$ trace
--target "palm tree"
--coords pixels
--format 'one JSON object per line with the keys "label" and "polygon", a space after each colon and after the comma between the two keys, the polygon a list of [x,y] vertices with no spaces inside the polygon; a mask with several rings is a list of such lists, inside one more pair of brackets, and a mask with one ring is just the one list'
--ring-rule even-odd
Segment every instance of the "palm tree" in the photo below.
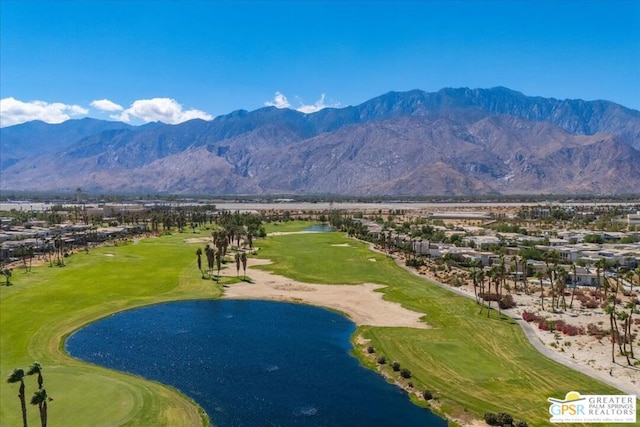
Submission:
{"label": "palm tree", "polygon": [[33,405],[38,405],[41,421],[41,427],[46,427],[47,423],[47,402],[54,399],[49,398],[45,389],[42,388],[34,392],[30,402]]}
{"label": "palm tree", "polygon": [[[620,316],[620,313],[616,309],[616,299],[615,295],[610,295],[607,299],[607,305],[604,309],[604,312],[609,315],[609,322],[611,325],[611,357],[614,364],[616,360],[615,355],[615,351],[616,341],[618,344],[618,349],[620,350],[620,354],[625,354],[626,353],[622,348],[622,340],[625,339],[620,336],[620,330],[618,327],[618,318],[624,321],[624,316]],[[628,313],[624,313],[625,315]]]}
{"label": "palm tree", "polygon": [[516,291],[517,293],[518,287],[518,258],[515,254],[514,256],[512,256],[509,270],[514,274],[513,278],[514,284],[514,291]]}
{"label": "palm tree", "polygon": [[[617,325],[616,318],[615,301],[615,297],[612,298],[614,300],[608,299],[608,305],[604,308],[604,312],[609,315],[611,333],[612,353],[611,351],[612,358],[612,362],[615,363],[615,347],[616,341],[620,342],[620,337]],[[622,348],[621,351],[622,354]]]}
{"label": "palm tree", "polygon": [[39,389],[43,389],[43,382],[42,369],[41,365],[37,362],[34,362],[30,367],[26,373],[26,375],[31,375],[38,374],[38,380],[37,378]]}
{"label": "palm tree", "polygon": [[15,383],[20,382],[20,386],[18,396],[20,400],[21,404],[23,424],[23,427],[27,427],[27,415],[26,411],[25,388],[24,381],[25,373],[23,369],[14,369],[13,373],[7,378],[7,383]]}
{"label": "palm tree", "polygon": [[[632,320],[632,316],[635,310],[638,303],[638,298],[633,298],[626,304],[625,308],[628,308],[629,310],[627,321],[627,333],[630,338],[632,338],[631,330],[631,326],[633,322]],[[635,359],[632,343],[633,343],[633,339],[629,340],[630,349],[630,353],[631,357]]]}
{"label": "palm tree", "polygon": [[241,254],[241,261],[243,266],[244,276],[245,281],[246,279],[246,273],[247,261],[247,257],[246,252],[243,251]]}
{"label": "palm tree", "polygon": [[481,314],[484,306],[485,283],[485,274],[483,269],[478,270],[478,280],[480,284],[480,299],[482,299],[481,306],[479,313],[480,314]]}
{"label": "palm tree", "polygon": [[576,289],[577,287],[577,268],[575,263],[572,263],[573,277],[573,281],[572,279],[573,284],[571,298],[569,307],[572,308],[574,298]]}
{"label": "palm tree", "polygon": [[544,275],[545,274],[540,271],[535,272],[535,277],[539,279],[540,286],[541,290],[540,292],[541,308],[544,312],[544,292],[543,279]]}
{"label": "palm tree", "polygon": [[240,252],[236,252],[234,257],[235,259],[237,271],[237,277],[239,277],[239,272],[240,268],[241,260]]}
{"label": "palm tree", "polygon": [[203,252],[201,248],[198,248],[196,251],[197,260],[198,268],[201,272],[202,271],[201,264],[202,264],[202,260],[201,257]]}
{"label": "palm tree", "polygon": [[563,310],[566,310],[566,301],[564,293],[565,293],[566,282],[568,273],[564,267],[558,265],[557,270],[556,278],[557,284],[557,288],[559,296],[556,302],[556,308],[558,308],[560,301],[561,296],[562,302]]}
{"label": "palm tree", "polygon": [[254,233],[251,228],[249,228],[247,234],[247,241],[250,249],[252,250],[253,248],[253,239]]}
{"label": "palm tree", "polygon": [[5,284],[6,286],[10,286],[11,285],[12,269],[5,269],[1,271],[3,272],[2,273],[5,277]]}
{"label": "palm tree", "polygon": [[489,291],[487,295],[488,305],[487,317],[490,317],[491,302],[494,297],[491,293],[491,284],[493,283],[496,290],[496,298],[497,296],[497,291],[498,287],[499,275],[498,269],[496,265],[492,265],[489,271]]}
{"label": "palm tree", "polygon": [[215,259],[217,270],[217,275],[219,281],[221,267],[223,255],[223,249],[219,247],[215,254]]}
{"label": "palm tree", "polygon": [[[605,270],[607,266],[607,261],[602,258],[595,262],[597,280],[596,285],[597,286],[601,286],[600,279],[600,271],[601,269]],[[606,285],[605,287],[605,293],[606,291]],[[604,286],[604,283],[601,285]]]}
{"label": "palm tree", "polygon": [[472,275],[474,290],[474,295],[477,303],[479,303],[477,290],[478,284],[478,278],[479,278],[477,269],[479,262],[477,261],[472,261],[471,263],[472,271]]}
{"label": "palm tree", "polygon": [[213,270],[214,260],[214,253],[212,248],[209,243],[205,248],[205,252],[207,259],[208,270],[208,274],[211,275]]}
{"label": "palm tree", "polygon": [[527,261],[524,257],[520,257],[522,270],[522,278],[525,295],[529,295],[528,282],[528,275],[527,277],[528,271],[528,266]]}
{"label": "palm tree", "polygon": [[[627,352],[627,341],[631,341],[631,336],[627,334],[628,327],[627,326],[629,319],[629,312],[621,311],[616,313],[617,320],[622,324],[622,329],[623,333],[621,338],[618,334],[619,342],[619,346],[622,341],[622,349],[621,353],[626,357],[627,362],[629,366],[632,366],[629,356],[629,352]],[[615,299],[615,296],[612,297]]]}

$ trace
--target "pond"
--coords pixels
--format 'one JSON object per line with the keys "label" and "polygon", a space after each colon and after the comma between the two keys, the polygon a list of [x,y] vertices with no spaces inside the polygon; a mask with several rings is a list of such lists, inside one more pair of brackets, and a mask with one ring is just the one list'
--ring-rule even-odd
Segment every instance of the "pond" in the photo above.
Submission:
{"label": "pond", "polygon": [[131,373],[175,387],[201,405],[216,426],[420,426],[447,426],[446,422],[425,409],[412,404],[404,392],[374,372],[361,366],[349,352],[352,348],[349,340],[356,327],[350,320],[334,312],[316,307],[278,302],[234,300],[174,302],[145,307],[116,314],[98,321],[72,334],[66,342],[66,349],[72,356],[110,368]]}
{"label": "pond", "polygon": [[330,225],[324,224],[315,224],[311,226],[303,230],[305,231],[318,232],[331,232],[336,230]]}

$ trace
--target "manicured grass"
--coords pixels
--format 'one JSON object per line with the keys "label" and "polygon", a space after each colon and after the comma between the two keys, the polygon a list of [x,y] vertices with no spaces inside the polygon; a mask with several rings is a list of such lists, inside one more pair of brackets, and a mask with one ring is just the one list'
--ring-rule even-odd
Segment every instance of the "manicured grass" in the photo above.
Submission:
{"label": "manicured grass", "polygon": [[[36,267],[30,274],[15,269],[12,287],[0,286],[0,366],[2,377],[0,388],[0,426],[21,425],[17,386],[4,381],[14,368],[26,368],[36,360],[44,367],[45,386],[54,400],[49,407],[49,425],[92,426],[131,425],[193,426],[205,423],[195,404],[169,387],[81,362],[65,355],[61,348],[65,336],[87,323],[121,310],[164,301],[195,298],[217,298],[222,288],[210,280],[201,280],[195,261],[196,244],[185,244],[183,239],[195,235],[186,234],[143,240],[137,245],[129,244],[101,248],[67,258],[67,267]],[[505,410],[535,426],[548,424],[546,397],[562,397],[569,389],[587,393],[617,393],[613,389],[543,358],[528,343],[517,325],[505,318],[478,316],[475,302],[454,295],[404,271],[383,255],[371,252],[365,245],[336,233],[280,236],[256,241],[260,255],[275,261],[267,269],[306,282],[347,284],[371,282],[387,285],[385,297],[400,302],[408,308],[425,313],[425,319],[434,329],[384,328],[360,327],[358,332],[371,339],[373,346],[389,360],[396,360],[413,372],[412,380],[418,389],[429,388],[439,393],[444,410],[452,414],[464,408],[480,416],[484,411]],[[297,231],[313,224],[291,222],[276,226],[268,225],[267,231]],[[37,409],[29,407],[29,425],[39,425]],[[36,388],[35,377],[26,380],[28,399]]]}
{"label": "manicured grass", "polygon": [[[201,280],[195,261],[195,245],[184,244],[183,239],[194,235],[186,234],[145,239],[138,244],[128,243],[113,247],[103,247],[66,258],[66,267],[38,266],[29,274],[20,269],[14,270],[13,286],[0,288],[0,366],[2,377],[0,388],[0,425],[21,425],[21,414],[16,385],[6,383],[5,378],[16,368],[26,368],[35,361],[42,363],[46,390],[55,400],[49,404],[49,425],[68,426],[156,425],[187,426],[202,425],[205,421],[192,401],[166,386],[82,363],[65,355],[61,348],[65,336],[85,324],[114,312],[142,305],[172,300],[195,298],[215,298],[221,295],[221,286],[210,280]],[[36,407],[29,407],[29,425],[40,425]],[[37,387],[35,378],[26,377],[27,400]]]}
{"label": "manicured grass", "polygon": [[264,224],[267,233],[278,232],[293,232],[302,231],[319,223],[312,221],[284,221],[282,222],[273,222]]}
{"label": "manicured grass", "polygon": [[[480,417],[486,412],[509,412],[517,419],[524,419],[532,426],[547,425],[549,421],[547,397],[563,397],[567,391],[575,390],[585,394],[621,394],[617,390],[543,357],[530,344],[516,322],[493,311],[490,318],[478,314],[478,307],[474,301],[454,294],[407,272],[386,256],[370,251],[365,244],[345,238],[341,233],[312,234],[279,236],[260,243],[262,250],[259,255],[275,262],[261,268],[305,282],[344,284],[371,282],[387,285],[383,290],[385,299],[399,302],[405,307],[425,314],[424,318],[433,329],[360,327],[357,332],[370,340],[378,355],[384,354],[388,361],[396,360],[413,373],[412,382],[418,390],[429,389],[437,393],[443,409],[456,417],[466,410]],[[355,353],[364,359],[360,350]]]}

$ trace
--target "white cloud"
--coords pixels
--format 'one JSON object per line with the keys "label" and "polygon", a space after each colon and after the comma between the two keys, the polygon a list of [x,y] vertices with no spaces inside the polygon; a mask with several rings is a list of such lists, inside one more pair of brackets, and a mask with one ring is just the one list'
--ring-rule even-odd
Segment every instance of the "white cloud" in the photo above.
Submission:
{"label": "white cloud", "polygon": [[205,120],[212,120],[213,117],[207,113],[197,109],[183,110],[183,106],[173,99],[169,98],[154,98],[150,99],[136,100],[130,107],[119,114],[112,115],[111,118],[127,122],[133,117],[143,120],[145,122],[151,122],[158,121],[170,124],[177,124],[189,120],[198,118]]}
{"label": "white cloud", "polygon": [[95,100],[90,103],[91,106],[99,110],[104,111],[112,112],[117,111],[122,111],[123,107],[107,99],[103,99],[101,100]]}
{"label": "white cloud", "polygon": [[276,92],[273,100],[272,101],[268,101],[264,103],[267,106],[273,106],[277,108],[290,108],[290,104],[286,96],[279,92]]}
{"label": "white cloud", "polygon": [[318,101],[311,105],[304,105],[301,101],[301,105],[297,110],[304,113],[311,113],[316,112],[325,108],[332,107],[338,107],[340,104],[336,102],[326,103],[325,100],[325,94],[323,93]]}
{"label": "white cloud", "polygon": [[80,116],[88,114],[88,110],[77,105],[71,105],[60,103],[50,103],[43,101],[33,101],[25,102],[9,97],[0,100],[0,127],[4,127],[35,120],[40,120],[49,123],[60,123],[65,121],[74,116]]}
{"label": "white cloud", "polygon": [[[294,109],[305,114],[316,112],[328,107],[339,107],[341,103],[335,102],[327,103],[325,94],[323,93],[320,98],[313,104],[305,104],[301,98],[295,97],[299,104],[300,105]],[[291,104],[286,96],[280,92],[276,92],[273,100],[265,102],[265,105],[280,108],[292,108]]]}

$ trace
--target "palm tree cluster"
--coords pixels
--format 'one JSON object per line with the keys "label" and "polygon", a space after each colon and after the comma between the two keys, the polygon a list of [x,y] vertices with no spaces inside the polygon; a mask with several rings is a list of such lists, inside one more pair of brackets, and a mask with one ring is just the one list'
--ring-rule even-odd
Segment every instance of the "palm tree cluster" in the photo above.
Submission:
{"label": "palm tree cluster", "polygon": [[198,263],[198,268],[202,273],[203,278],[205,278],[205,272],[202,268],[201,256],[204,253],[207,259],[207,273],[209,277],[213,276],[214,266],[217,270],[216,278],[219,280],[222,264],[225,263],[225,257],[230,249],[237,251],[234,256],[239,276],[240,263],[243,265],[246,280],[246,274],[247,256],[246,251],[247,245],[249,250],[253,249],[254,236],[265,237],[266,233],[262,224],[261,216],[253,214],[222,212],[216,220],[216,225],[214,230],[211,234],[212,239],[211,243],[207,244],[203,250],[199,248],[196,250],[196,254]]}
{"label": "palm tree cluster", "polygon": [[42,367],[38,362],[34,362],[26,372],[24,369],[14,369],[7,379],[7,383],[20,383],[18,397],[21,404],[23,427],[27,427],[27,411],[24,380],[25,376],[37,375],[37,380],[38,388],[34,393],[30,401],[31,405],[37,405],[38,407],[42,427],[46,427],[47,423],[47,406],[48,402],[54,400],[47,395],[46,389],[43,388],[44,382],[42,372]]}

